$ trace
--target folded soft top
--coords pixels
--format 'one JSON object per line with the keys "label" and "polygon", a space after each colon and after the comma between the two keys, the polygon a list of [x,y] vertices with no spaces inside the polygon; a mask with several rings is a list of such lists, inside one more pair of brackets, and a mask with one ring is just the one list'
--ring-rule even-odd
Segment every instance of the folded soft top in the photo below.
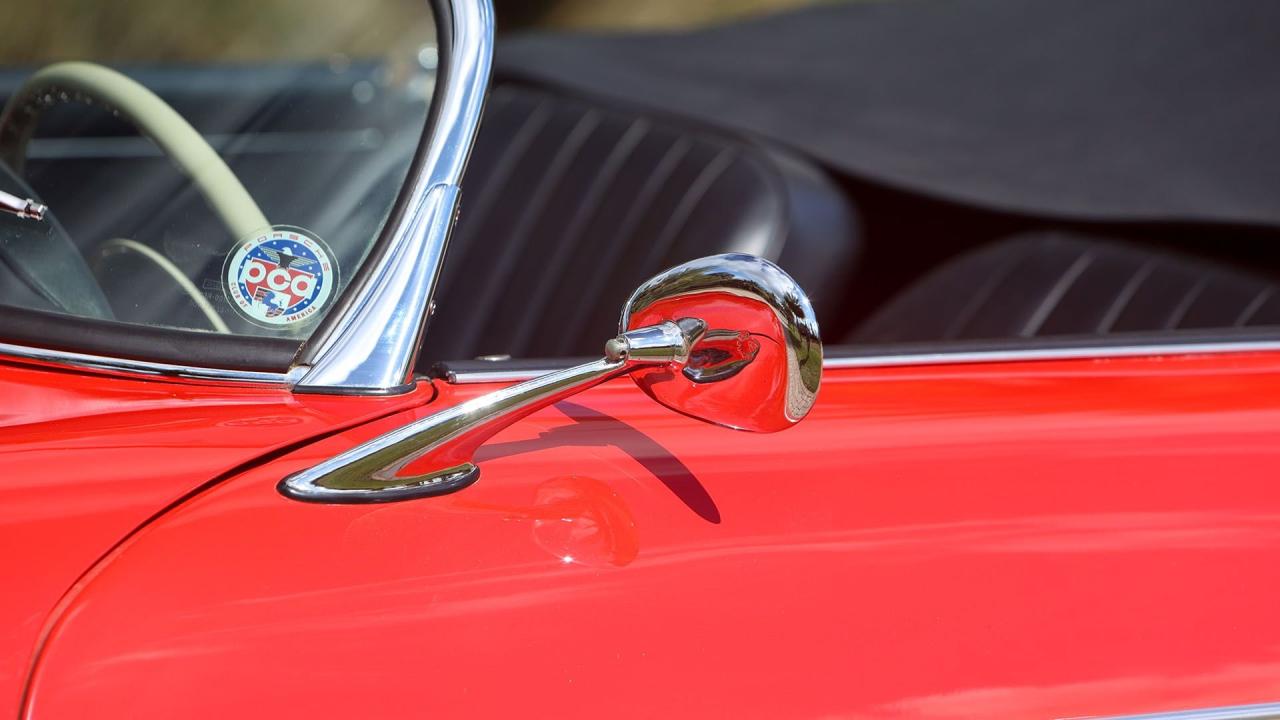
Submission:
{"label": "folded soft top", "polygon": [[499,45],[498,71],[672,112],[784,142],[850,175],[939,197],[1001,210],[1082,219],[1127,220],[1191,220],[1280,225],[1280,3],[1262,0],[888,0],[832,5],[689,33],[621,34],[538,34],[509,38]]}

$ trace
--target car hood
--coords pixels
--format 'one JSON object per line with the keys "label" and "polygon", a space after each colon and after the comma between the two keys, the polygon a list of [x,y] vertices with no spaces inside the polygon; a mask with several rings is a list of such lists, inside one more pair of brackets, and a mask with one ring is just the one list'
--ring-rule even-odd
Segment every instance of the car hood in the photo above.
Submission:
{"label": "car hood", "polygon": [[0,592],[0,707],[15,715],[31,656],[41,637],[44,622],[65,592],[110,548],[161,511],[202,488],[265,457],[430,399],[430,387],[397,398],[341,398],[295,395],[281,387],[246,388],[151,379],[82,375],[55,368],[0,363],[0,510],[0,573],[6,589]]}

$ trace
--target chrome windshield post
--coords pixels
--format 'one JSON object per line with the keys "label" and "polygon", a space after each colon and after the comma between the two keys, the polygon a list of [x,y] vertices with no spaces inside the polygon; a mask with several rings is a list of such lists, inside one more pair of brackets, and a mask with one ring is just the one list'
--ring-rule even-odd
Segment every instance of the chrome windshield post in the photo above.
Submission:
{"label": "chrome windshield post", "polygon": [[362,282],[352,288],[344,306],[328,318],[300,354],[293,368],[301,376],[293,388],[299,392],[388,393],[405,387],[409,383],[439,270],[457,209],[460,182],[480,120],[492,62],[494,26],[491,0],[439,0],[435,5],[441,43],[443,84],[439,87],[429,137],[416,164],[420,172],[411,181],[407,204],[391,222],[383,247],[376,249]]}

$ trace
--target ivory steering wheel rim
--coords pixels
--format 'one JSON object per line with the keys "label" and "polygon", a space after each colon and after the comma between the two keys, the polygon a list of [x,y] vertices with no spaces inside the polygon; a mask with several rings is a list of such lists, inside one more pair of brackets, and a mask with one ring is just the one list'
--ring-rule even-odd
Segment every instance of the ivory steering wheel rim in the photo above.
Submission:
{"label": "ivory steering wheel rim", "polygon": [[0,158],[20,174],[25,163],[25,151],[43,110],[58,103],[78,101],[101,106],[118,113],[152,141],[190,178],[236,240],[241,240],[270,225],[262,211],[221,157],[193,127],[164,101],[138,82],[112,69],[91,62],[62,62],[49,65],[34,73],[10,99],[0,114]]}
{"label": "ivory steering wheel rim", "polygon": [[[270,227],[269,221],[228,165],[199,133],[167,103],[138,82],[112,69],[91,62],[61,62],[46,66],[32,75],[13,95],[0,112],[0,158],[19,176],[25,164],[26,149],[44,109],[63,102],[82,102],[103,107],[120,115],[158,146],[193,183],[231,234],[234,242]],[[184,293],[191,295],[191,284],[177,283]]]}

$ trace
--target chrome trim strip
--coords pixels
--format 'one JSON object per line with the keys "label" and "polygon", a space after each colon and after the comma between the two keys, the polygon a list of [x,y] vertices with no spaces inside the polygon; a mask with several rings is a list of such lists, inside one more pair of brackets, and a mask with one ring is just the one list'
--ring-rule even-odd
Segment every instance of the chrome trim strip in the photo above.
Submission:
{"label": "chrome trim strip", "polygon": [[[852,368],[864,368],[1041,361],[1083,359],[1102,359],[1167,355],[1190,355],[1280,351],[1280,341],[1241,341],[1243,342],[1175,343],[1108,347],[1050,348],[945,353],[947,352],[836,358],[825,358],[823,365],[824,370]],[[494,370],[447,373],[445,380],[451,384],[499,383],[523,381],[558,369],[550,367],[516,370]]]}
{"label": "chrome trim strip", "polygon": [[390,234],[387,245],[364,282],[330,322],[328,333],[311,347],[305,348],[299,366],[306,368],[295,389],[313,392],[387,392],[407,385],[421,340],[422,331],[457,206],[459,185],[480,120],[491,69],[494,29],[491,0],[448,1],[451,31],[444,85],[440,87],[439,109],[421,166],[424,171],[413,180],[410,205]]}
{"label": "chrome trim strip", "polygon": [[1280,720],[1280,703],[1224,707],[1147,714],[1106,717],[1098,720]]}
{"label": "chrome trim strip", "polygon": [[1052,348],[944,353],[929,353],[858,357],[832,358],[824,362],[824,369],[929,365],[1015,362],[1084,359],[1103,359],[1165,355],[1215,354],[1271,351],[1280,350],[1280,341],[1251,341],[1234,343],[1225,342],[1209,343],[1175,343],[1108,347],[1100,346],[1069,348]]}
{"label": "chrome trim strip", "polygon": [[468,384],[522,382],[536,377],[554,372],[555,368],[543,368],[543,369],[501,371],[487,371],[458,373],[451,371],[446,374],[444,380],[450,384]]}
{"label": "chrome trim strip", "polygon": [[194,367],[119,358],[108,357],[0,343],[0,355],[9,356],[0,360],[34,360],[102,371],[152,375],[188,379],[277,385],[284,386],[290,385],[293,379],[286,373],[247,371]]}

